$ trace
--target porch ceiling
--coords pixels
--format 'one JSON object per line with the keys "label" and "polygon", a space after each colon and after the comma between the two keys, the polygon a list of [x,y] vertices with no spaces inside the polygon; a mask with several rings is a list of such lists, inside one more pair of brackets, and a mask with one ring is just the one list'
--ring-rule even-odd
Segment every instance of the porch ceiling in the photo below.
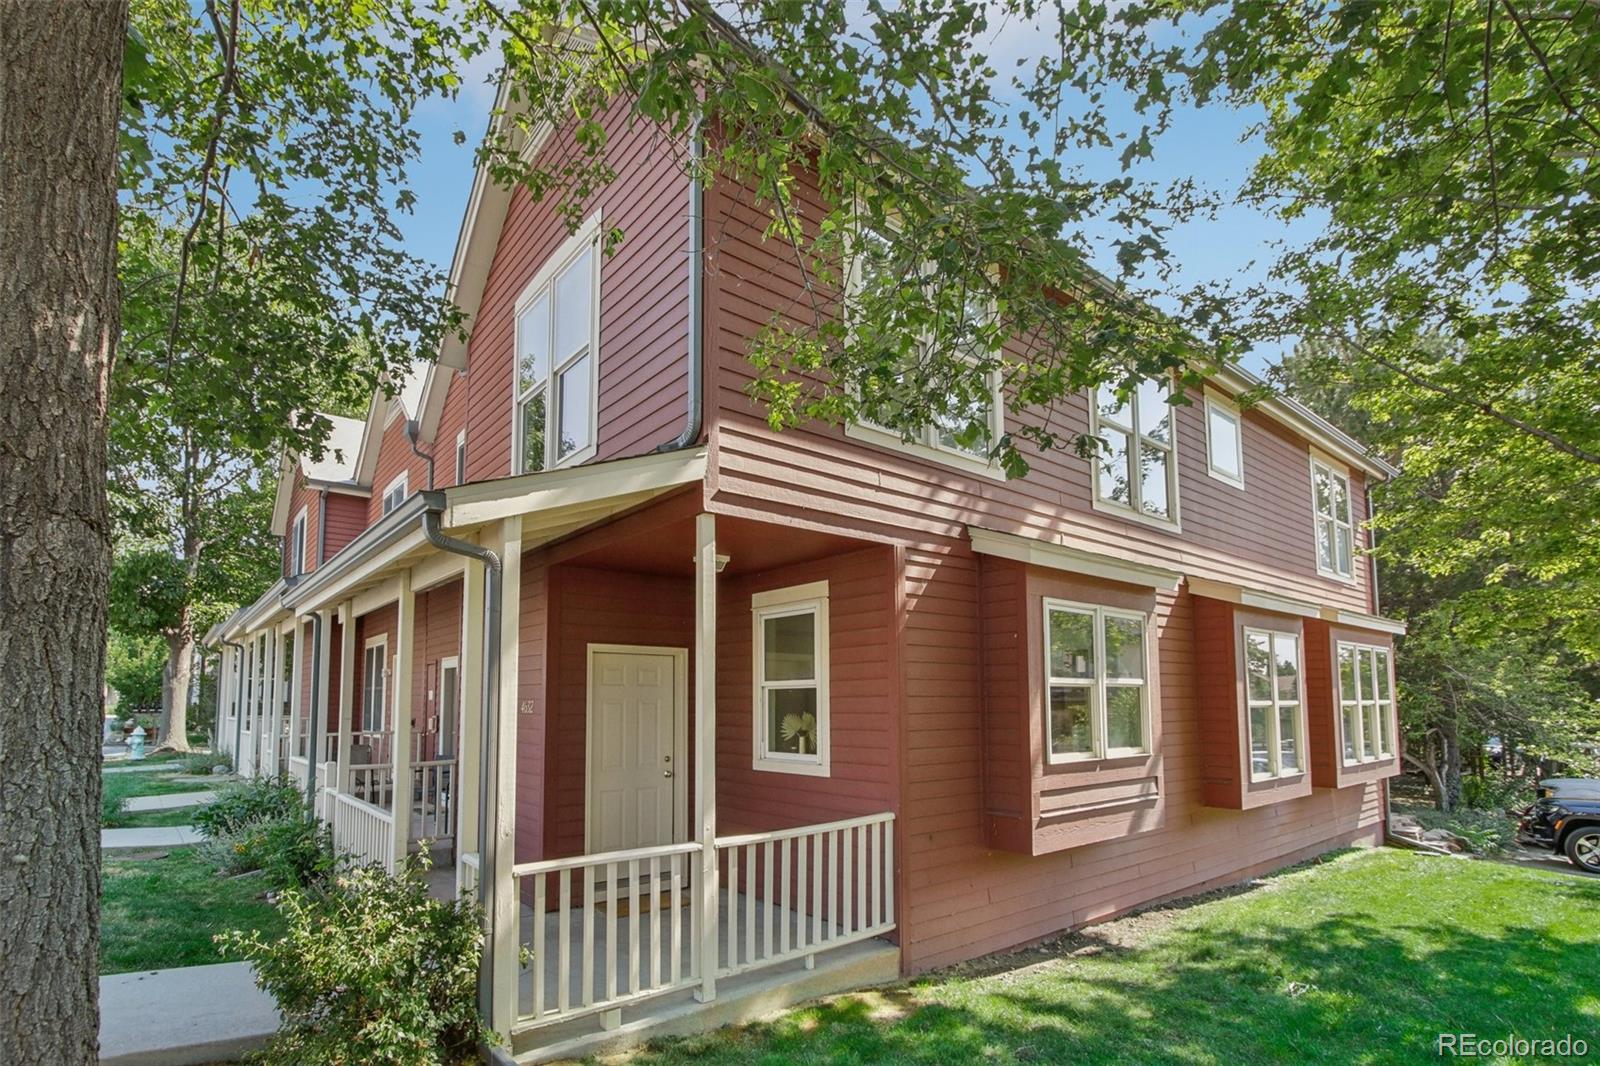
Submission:
{"label": "porch ceiling", "polygon": [[[716,528],[717,554],[728,558],[725,574],[755,573],[874,546],[875,542],[785,525],[719,514]],[[562,562],[599,569],[662,575],[692,575],[696,524],[693,516],[679,517],[625,537],[606,540],[589,549],[575,543],[576,552]]]}

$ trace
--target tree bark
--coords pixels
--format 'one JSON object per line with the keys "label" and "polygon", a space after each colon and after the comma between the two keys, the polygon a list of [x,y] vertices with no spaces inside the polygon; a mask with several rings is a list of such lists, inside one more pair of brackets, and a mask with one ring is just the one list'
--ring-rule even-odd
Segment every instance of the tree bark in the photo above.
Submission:
{"label": "tree bark", "polygon": [[180,751],[189,751],[187,714],[190,692],[194,642],[191,637],[182,634],[167,636],[169,657],[167,666],[163,673],[163,707],[161,745]]}
{"label": "tree bark", "polygon": [[116,273],[118,159],[117,138],[127,20],[126,0],[92,3],[63,0],[0,0],[0,451],[0,946],[0,1062],[74,1064],[96,1061],[98,1024],[100,735],[110,541],[106,496],[106,386],[120,319]]}
{"label": "tree bark", "polygon": [[1454,717],[1445,717],[1439,722],[1442,753],[1441,781],[1442,797],[1441,809],[1447,812],[1453,811],[1460,805],[1462,794],[1462,777],[1459,726]]}

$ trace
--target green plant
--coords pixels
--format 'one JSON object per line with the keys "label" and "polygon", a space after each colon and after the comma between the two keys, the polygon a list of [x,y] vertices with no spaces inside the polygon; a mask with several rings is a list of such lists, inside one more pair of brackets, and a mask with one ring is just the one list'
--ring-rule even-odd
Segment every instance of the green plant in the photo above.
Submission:
{"label": "green plant", "polygon": [[232,767],[232,759],[226,753],[210,752],[198,752],[188,755],[184,760],[184,766],[185,772],[194,775],[210,774],[215,766],[226,765],[231,771]]}
{"label": "green plant", "polygon": [[232,835],[259,822],[281,820],[304,812],[303,794],[295,787],[260,779],[237,784],[227,789],[212,803],[195,812],[193,824],[208,836],[215,838]]}
{"label": "green plant", "polygon": [[1466,777],[1462,783],[1462,799],[1465,806],[1474,809],[1499,812],[1509,809],[1521,809],[1534,801],[1533,781],[1517,777],[1490,776],[1486,777]]}
{"label": "green plant", "polygon": [[277,904],[286,930],[280,939],[235,931],[217,937],[225,953],[253,961],[260,986],[275,998],[283,1015],[282,1027],[257,1060],[275,1066],[313,1066],[375,1061],[398,1066],[475,1062],[477,1044],[495,1039],[476,1009],[476,985],[482,946],[480,913],[470,901],[441,902],[431,898],[415,864],[398,877],[373,866],[342,874],[325,892],[286,888]]}
{"label": "green plant", "polygon": [[125,811],[127,799],[127,795],[114,791],[104,791],[102,795],[101,810],[101,821],[102,827],[112,825],[120,820]]}

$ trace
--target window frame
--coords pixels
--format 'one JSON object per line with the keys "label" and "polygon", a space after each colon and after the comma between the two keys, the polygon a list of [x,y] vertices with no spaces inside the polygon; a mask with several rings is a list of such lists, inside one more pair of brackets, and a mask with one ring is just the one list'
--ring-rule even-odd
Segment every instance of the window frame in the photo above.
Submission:
{"label": "window frame", "polygon": [[[845,423],[846,436],[900,451],[934,462],[958,468],[975,475],[1001,481],[1007,480],[1005,473],[996,462],[987,456],[943,443],[940,439],[942,429],[936,422],[919,427],[913,439],[907,440],[894,428],[859,419]],[[862,286],[865,257],[855,249],[864,231],[892,243],[888,238],[858,223],[853,225],[847,244],[848,263],[844,279],[844,310],[847,327],[853,329],[850,323],[854,295]],[[1005,410],[1001,377],[998,371],[989,373],[989,444],[997,443],[1005,433]],[[986,301],[985,316],[994,316],[998,313],[993,301]]]}
{"label": "window frame", "polygon": [[[1244,469],[1244,427],[1242,414],[1237,405],[1208,390],[1205,396],[1205,422],[1207,449],[1207,472],[1213,478],[1241,490],[1245,490]],[[1212,429],[1212,420],[1215,415],[1233,423],[1235,434],[1234,460],[1237,464],[1238,474],[1233,474],[1217,466],[1217,444]]]}
{"label": "window frame", "polygon": [[[1041,658],[1043,683],[1041,704],[1044,732],[1044,751],[1047,764],[1056,765],[1149,757],[1153,750],[1151,692],[1154,656],[1153,629],[1149,612],[1068,600],[1047,596],[1042,598]],[[1091,617],[1095,678],[1057,678],[1052,672],[1050,660],[1052,617],[1053,611]],[[1086,752],[1056,752],[1053,746],[1051,722],[1051,689],[1057,686],[1089,689],[1090,750]],[[1140,624],[1144,678],[1112,678],[1106,670],[1104,627],[1106,618],[1136,621]],[[1106,691],[1109,686],[1138,687],[1140,691],[1140,716],[1141,746],[1109,748],[1105,744],[1108,729]]]}
{"label": "window frame", "polygon": [[[385,517],[402,506],[409,495],[409,471],[403,471],[386,485],[380,497],[381,517]],[[397,497],[391,505],[390,498],[395,497],[398,492]]]}
{"label": "window frame", "polygon": [[[601,355],[600,316],[602,271],[601,216],[598,211],[590,216],[547,258],[519,294],[512,308],[511,439],[511,471],[513,476],[577,465],[594,458],[598,450],[599,424],[599,371]],[[590,252],[590,277],[588,342],[557,365],[553,341],[556,324],[554,284],[586,249]],[[564,457],[559,456],[557,436],[552,431],[559,423],[556,384],[565,371],[587,356],[589,362],[587,392],[589,442]],[[520,317],[542,296],[548,296],[550,309],[547,344],[547,365],[541,380],[523,390]],[[526,404],[541,393],[545,400],[544,462],[539,471],[524,470],[523,411]]]}
{"label": "window frame", "polygon": [[[1342,767],[1357,768],[1396,759],[1397,697],[1394,670],[1394,655],[1392,646],[1336,638],[1334,650],[1334,684],[1340,739],[1338,754]],[[1356,691],[1354,700],[1345,691],[1342,655],[1349,648],[1355,656],[1354,678]],[[1354,708],[1356,731],[1355,758],[1346,754],[1350,740],[1346,708]],[[1375,753],[1368,752],[1369,721],[1374,721],[1378,727],[1379,751]],[[1373,699],[1364,698],[1363,679],[1371,681],[1374,687]],[[1379,686],[1377,666],[1380,658],[1383,664],[1382,676],[1387,685]],[[1381,697],[1386,686],[1388,698]]]}
{"label": "window frame", "polygon": [[[1301,633],[1246,624],[1241,627],[1240,650],[1243,675],[1245,756],[1250,783],[1281,781],[1301,777],[1309,772],[1305,742],[1307,714],[1305,672],[1305,642]],[[1278,688],[1278,663],[1276,641],[1280,636],[1295,642],[1296,672],[1295,726],[1294,747],[1297,763],[1294,769],[1285,771],[1282,764],[1282,712],[1287,703],[1281,700]],[[1266,701],[1251,698],[1248,648],[1251,635],[1266,636],[1270,655],[1268,681],[1271,699]],[[1269,710],[1268,725],[1268,773],[1257,773],[1254,769],[1252,718],[1250,712],[1258,706],[1264,706]]]}
{"label": "window frame", "polygon": [[465,484],[466,479],[467,457],[466,447],[467,437],[467,432],[464,427],[457,434],[455,444],[454,465],[455,485]]}
{"label": "window frame", "polygon": [[[1128,462],[1130,502],[1124,503],[1104,496],[1101,491],[1101,459],[1105,453],[1099,450],[1090,460],[1091,504],[1094,509],[1172,532],[1181,532],[1177,436],[1177,405],[1168,404],[1170,441],[1164,445],[1139,430],[1138,391],[1136,387],[1129,397],[1129,426],[1125,428],[1113,422],[1106,423],[1112,431],[1127,435],[1129,442]],[[1167,473],[1168,513],[1165,518],[1143,511],[1143,478],[1136,476],[1139,452],[1148,442],[1168,455]],[[1090,436],[1099,439],[1103,420],[1099,410],[1098,392],[1107,386],[1090,386],[1088,393],[1089,425]],[[1168,394],[1171,394],[1172,380],[1167,378]]]}
{"label": "window frame", "polygon": [[[1313,453],[1309,456],[1310,482],[1310,498],[1313,520],[1313,552],[1318,575],[1351,584],[1355,584],[1357,545],[1356,541],[1353,500],[1348,469],[1341,471],[1338,465]],[[1346,518],[1341,522],[1337,514],[1324,515],[1319,508],[1317,496],[1317,481],[1319,470],[1342,484]],[[1350,568],[1348,572],[1338,570],[1337,534],[1341,528],[1346,532],[1350,549]],[[1324,565],[1320,550],[1320,534],[1324,520],[1331,522],[1333,527],[1329,540],[1333,566]]]}
{"label": "window frame", "polygon": [[306,572],[305,561],[307,542],[308,509],[302,506],[291,523],[286,548],[288,559],[287,576],[291,578],[298,577]]}
{"label": "window frame", "polygon": [[[822,777],[831,777],[831,752],[829,583],[824,580],[755,593],[751,597],[752,627],[752,768],[759,771]],[[815,756],[771,751],[768,742],[767,693],[775,689],[816,689],[817,749]],[[808,681],[766,681],[765,676],[765,620],[812,614],[815,657],[814,676]]]}
{"label": "window frame", "polygon": [[[382,634],[365,640],[363,647],[363,680],[359,721],[361,727],[357,732],[364,734],[381,734],[387,731],[388,722],[389,668],[388,645],[388,634]],[[381,648],[379,677],[378,722],[377,728],[369,728],[370,697],[372,690],[373,673],[371,664],[372,652]]]}

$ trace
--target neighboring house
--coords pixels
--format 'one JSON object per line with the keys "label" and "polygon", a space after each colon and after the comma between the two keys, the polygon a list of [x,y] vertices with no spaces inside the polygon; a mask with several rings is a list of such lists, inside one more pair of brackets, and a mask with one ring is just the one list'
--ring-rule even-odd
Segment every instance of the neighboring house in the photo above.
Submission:
{"label": "neighboring house", "polygon": [[[1087,396],[1056,414],[1132,453],[1106,470],[1067,451],[1041,456],[1019,481],[930,434],[915,445],[866,426],[770,430],[747,396],[747,343],[799,290],[787,249],[761,240],[765,221],[747,189],[728,179],[692,186],[655,129],[608,116],[616,176],[572,235],[550,209],[477,176],[450,280],[472,329],[358,421],[338,420],[326,459],[285,463],[273,528],[285,541],[285,580],[207,637],[224,651],[224,735],[245,771],[287,771],[306,784],[341,849],[388,866],[427,837],[461,889],[481,892],[492,923],[490,1018],[525,1059],[584,1051],[593,1032],[726,1020],[740,1011],[960,961],[1383,835],[1384,779],[1398,772],[1391,622],[1379,617],[1364,522],[1369,484],[1392,471],[1314,414],[1282,398],[1241,410],[1232,397],[1256,383],[1238,371],[1219,372],[1189,406],[1168,407],[1152,384],[1125,410]],[[613,225],[626,237],[609,259],[595,243]],[[563,151],[563,130],[529,151]]]}

